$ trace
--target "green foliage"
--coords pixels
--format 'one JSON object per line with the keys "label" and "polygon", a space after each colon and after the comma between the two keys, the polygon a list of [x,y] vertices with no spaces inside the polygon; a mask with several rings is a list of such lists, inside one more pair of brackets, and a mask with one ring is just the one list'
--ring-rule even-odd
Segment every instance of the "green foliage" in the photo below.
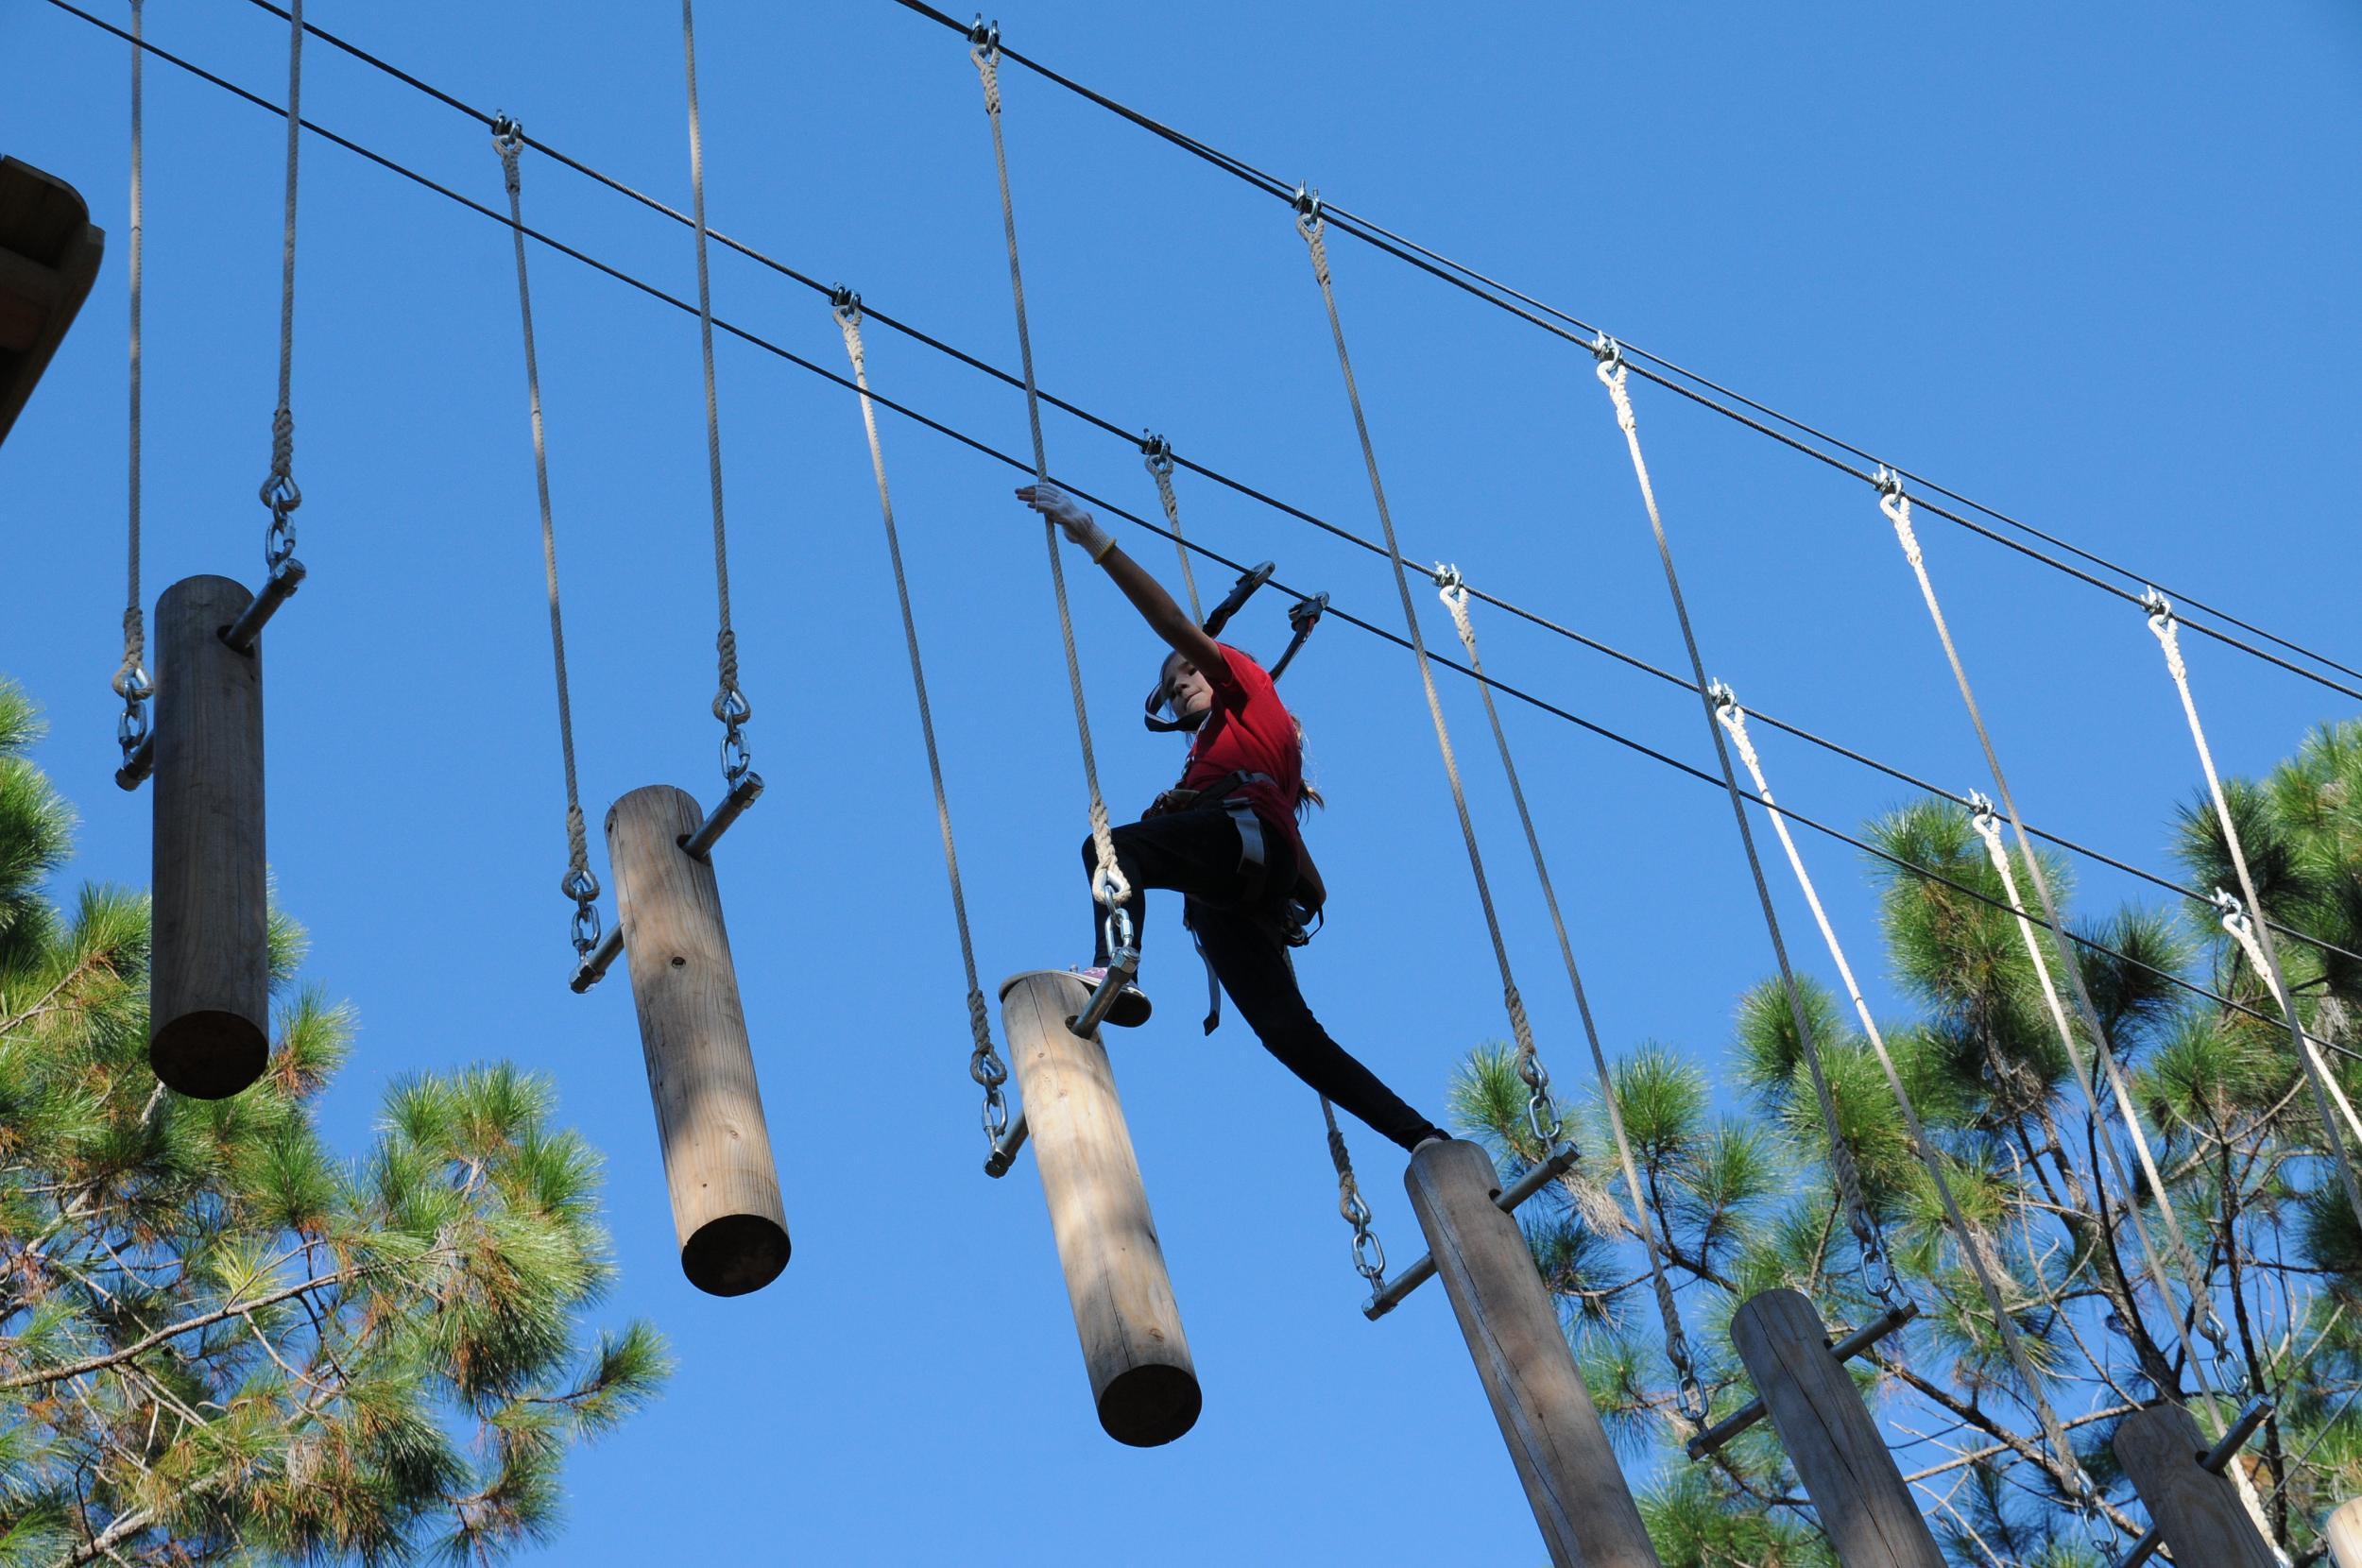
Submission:
{"label": "green foliage", "polygon": [[273,915],[274,1049],[264,1080],[230,1100],[194,1101],[164,1091],[145,1065],[146,901],[119,890],[85,888],[61,911],[44,889],[69,850],[70,813],[24,754],[39,727],[20,691],[0,683],[0,1564],[484,1560],[552,1535],[558,1518],[558,1475],[568,1446],[611,1428],[654,1394],[668,1372],[662,1341],[642,1322],[585,1338],[581,1318],[613,1282],[613,1265],[598,1209],[599,1158],[575,1133],[558,1126],[550,1084],[505,1065],[414,1078],[390,1088],[375,1141],[358,1159],[339,1159],[318,1137],[314,1111],[350,1049],[351,1014],[295,979],[304,937],[292,920]]}
{"label": "green foliage", "polygon": [[[2102,1560],[2068,1495],[2075,1476],[2052,1460],[1970,1256],[1985,1258],[2048,1400],[2069,1425],[2082,1469],[2132,1527],[2143,1516],[2106,1443],[2124,1413],[2161,1395],[2182,1398],[2213,1431],[2229,1406],[2201,1397],[2229,1370],[2255,1373],[2280,1405],[2244,1457],[2279,1547],[2302,1561],[2329,1508],[2362,1491],[2362,1223],[2348,1203],[2275,997],[2203,901],[2077,915],[2068,866],[2046,852],[2039,862],[2065,919],[2089,943],[2070,949],[2102,1031],[2090,1031],[2023,859],[2012,861],[2017,894],[2032,908],[2032,942],[1966,812],[1935,800],[1910,802],[1867,825],[1886,967],[1916,1013],[1877,1029],[1926,1138],[1913,1143],[1870,1035],[1848,999],[1802,973],[1796,1004],[1775,978],[1738,997],[1721,1097],[1692,1052],[1646,1042],[1612,1064],[1613,1088],[1710,1413],[1725,1416],[1754,1394],[1727,1344],[1730,1317],[1743,1299],[1776,1286],[1804,1290],[1837,1334],[1876,1315],[1830,1166],[1830,1135],[1803,1050],[1797,1013],[1818,1048],[1842,1142],[1918,1320],[1854,1366],[1948,1559],[2008,1568],[2097,1568]],[[1566,1072],[1557,1082],[1586,1153],[1523,1217],[1604,1418],[1643,1490],[1643,1513],[1667,1565],[1832,1563],[1777,1438],[1762,1424],[1703,1464],[1680,1457],[1686,1424],[1604,1099],[1569,1092]],[[2264,781],[2229,781],[2225,792],[2266,912],[2284,929],[2277,946],[2306,1031],[2323,1043],[2348,1096],[2362,1101],[2362,964],[2321,945],[2362,952],[2362,721],[2323,727]],[[1509,1050],[1490,1045],[1472,1052],[1454,1088],[1452,1113],[1514,1171],[1540,1157]],[[2087,1066],[2104,1037],[2162,1172],[2171,1213],[2148,1187],[2106,1080],[2096,1112],[2060,1032],[2063,1014]],[[2237,887],[2223,828],[2202,796],[2172,828],[2183,874],[2198,888]],[[2179,1236],[2228,1335],[2228,1364],[2180,1323]],[[1878,958],[1866,932],[1846,932],[1857,970],[1872,972]],[[1970,1223],[1968,1238],[1951,1224],[1929,1162]],[[2176,1310],[2162,1308],[2151,1267],[2172,1277]],[[2218,990],[2234,1006],[2203,1000],[2179,980]]]}

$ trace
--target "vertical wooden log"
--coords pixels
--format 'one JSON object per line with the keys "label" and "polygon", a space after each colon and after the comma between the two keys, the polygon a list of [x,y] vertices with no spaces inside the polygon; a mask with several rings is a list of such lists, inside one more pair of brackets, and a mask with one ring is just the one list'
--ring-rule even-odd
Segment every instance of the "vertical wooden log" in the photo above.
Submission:
{"label": "vertical wooden log", "polygon": [[1016,975],[1001,987],[1002,1018],[1097,1412],[1104,1430],[1117,1441],[1144,1448],[1172,1441],[1192,1428],[1202,1409],[1202,1394],[1105,1052],[1099,1039],[1076,1037],[1067,1026],[1087,1004],[1088,991],[1070,972],[1038,971]]}
{"label": "vertical wooden log", "polygon": [[1495,1205],[1499,1181],[1489,1155],[1469,1141],[1429,1145],[1412,1157],[1405,1185],[1556,1568],[1657,1568],[1658,1560],[1522,1233],[1515,1219]]}
{"label": "vertical wooden log", "polygon": [[1820,1313],[1806,1297],[1791,1289],[1761,1291],[1742,1304],[1733,1319],[1731,1337],[1844,1568],[1944,1568],[1944,1562],[1847,1371],[1830,1350]]}
{"label": "vertical wooden log", "polygon": [[713,867],[680,847],[704,818],[698,801],[681,790],[660,784],[633,791],[617,801],[606,817],[606,832],[617,886],[620,921],[684,1273],[696,1288],[723,1297],[752,1292],[775,1279],[790,1259],[790,1242]]}
{"label": "vertical wooden log", "polygon": [[221,1099],[236,1094],[261,1077],[267,1060],[269,1011],[261,647],[235,653],[220,638],[252,597],[239,582],[219,576],[195,576],[166,588],[157,608],[154,727],[150,1063],[165,1086],[198,1099]]}
{"label": "vertical wooden log", "polygon": [[2118,1425],[2113,1447],[2177,1563],[2214,1568],[2272,1568],[2275,1559],[2242,1504],[2233,1481],[2205,1469],[2200,1462],[2209,1446],[2191,1416],[2177,1404],[2164,1403],[2134,1413]]}
{"label": "vertical wooden log", "polygon": [[87,206],[74,187],[14,158],[0,159],[0,441],[4,441],[91,289],[103,253],[104,234],[89,223]]}
{"label": "vertical wooden log", "polygon": [[2326,1524],[2325,1534],[2334,1568],[2362,1568],[2362,1498],[2345,1502],[2330,1517]]}

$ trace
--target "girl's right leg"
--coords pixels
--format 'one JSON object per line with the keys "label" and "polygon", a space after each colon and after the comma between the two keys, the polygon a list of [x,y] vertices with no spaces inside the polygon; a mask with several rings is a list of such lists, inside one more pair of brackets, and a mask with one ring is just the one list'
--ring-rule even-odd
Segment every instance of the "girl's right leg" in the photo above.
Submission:
{"label": "girl's right leg", "polygon": [[[1117,862],[1133,893],[1123,905],[1133,923],[1136,946],[1144,934],[1147,888],[1162,888],[1208,900],[1228,900],[1240,891],[1241,845],[1238,830],[1225,811],[1202,810],[1152,817],[1113,828]],[[1093,963],[1104,966],[1109,962],[1104,909],[1092,899]],[[1087,876],[1095,875],[1099,864],[1095,840],[1087,835],[1080,849]]]}

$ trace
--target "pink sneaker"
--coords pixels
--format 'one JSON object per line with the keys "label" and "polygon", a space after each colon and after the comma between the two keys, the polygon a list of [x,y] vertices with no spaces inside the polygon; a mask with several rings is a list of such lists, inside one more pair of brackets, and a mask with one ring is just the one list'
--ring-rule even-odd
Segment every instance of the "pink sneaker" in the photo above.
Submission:
{"label": "pink sneaker", "polygon": [[[1125,982],[1104,1021],[1114,1027],[1132,1028],[1145,1023],[1152,1014],[1152,1005],[1145,994],[1137,984]],[[1071,970],[1094,991],[1106,980],[1108,970],[1104,966],[1078,967]]]}

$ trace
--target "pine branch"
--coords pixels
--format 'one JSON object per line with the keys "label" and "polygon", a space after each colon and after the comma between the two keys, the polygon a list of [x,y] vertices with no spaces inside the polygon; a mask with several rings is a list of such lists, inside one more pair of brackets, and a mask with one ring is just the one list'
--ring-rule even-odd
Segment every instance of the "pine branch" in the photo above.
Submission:
{"label": "pine branch", "polygon": [[179,1337],[275,1304],[376,1271],[386,1266],[355,1264],[299,1282],[265,1296],[230,1304],[159,1329],[128,1346],[77,1362],[0,1377],[0,1390],[37,1386],[77,1376],[128,1361]]}

